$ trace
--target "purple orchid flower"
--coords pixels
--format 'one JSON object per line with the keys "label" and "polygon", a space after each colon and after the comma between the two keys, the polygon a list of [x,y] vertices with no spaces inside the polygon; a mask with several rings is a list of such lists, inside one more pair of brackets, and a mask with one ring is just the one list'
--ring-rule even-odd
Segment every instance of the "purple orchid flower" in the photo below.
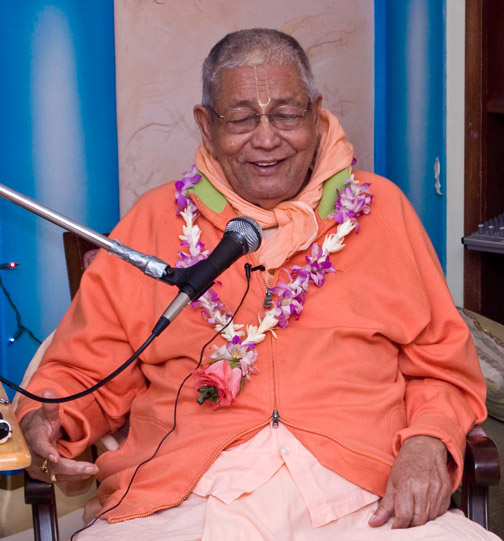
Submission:
{"label": "purple orchid flower", "polygon": [[363,214],[369,214],[370,210],[369,206],[372,201],[372,195],[369,189],[371,183],[365,183],[361,185],[350,178],[346,181],[343,191],[338,191],[338,198],[335,204],[335,212],[329,216],[334,219],[338,224],[348,220],[355,224],[355,230],[358,234],[359,226],[357,218]]}

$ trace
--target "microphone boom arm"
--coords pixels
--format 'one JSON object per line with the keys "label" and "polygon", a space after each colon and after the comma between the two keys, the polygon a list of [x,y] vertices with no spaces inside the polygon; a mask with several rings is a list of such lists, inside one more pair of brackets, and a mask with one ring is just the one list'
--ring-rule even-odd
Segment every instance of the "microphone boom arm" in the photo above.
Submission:
{"label": "microphone boom arm", "polygon": [[[11,189],[0,183],[0,196],[37,215],[67,230],[72,232],[115,255],[135,266],[151,277],[162,280],[166,273],[167,269],[172,269],[169,265],[156,257],[136,251],[122,244],[116,240],[112,240],[105,236],[39,203],[38,202]],[[168,284],[177,285],[177,283],[165,280]]]}
{"label": "microphone boom arm", "polygon": [[258,224],[250,218],[244,217],[234,219],[229,222],[221,241],[209,257],[205,260],[186,268],[179,268],[173,267],[156,257],[132,249],[116,240],[112,240],[14,190],[0,184],[0,196],[45,219],[85,239],[115,255],[141,270],[144,274],[171,285],[177,286],[182,294],[186,296],[187,300],[195,300],[205,293],[214,283],[215,279],[239,257],[257,249],[261,243],[262,233]]}

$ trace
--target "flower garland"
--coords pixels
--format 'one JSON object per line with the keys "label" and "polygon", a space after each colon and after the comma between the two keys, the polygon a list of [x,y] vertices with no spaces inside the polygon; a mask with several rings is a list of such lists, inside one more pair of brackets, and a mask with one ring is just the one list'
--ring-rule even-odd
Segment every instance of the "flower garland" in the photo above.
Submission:
{"label": "flower garland", "polygon": [[[271,308],[262,317],[258,316],[259,325],[246,325],[230,323],[221,333],[227,344],[218,347],[204,366],[192,371],[195,390],[199,394],[197,401],[202,405],[206,400],[215,408],[233,405],[244,384],[257,372],[256,361],[258,355],[254,345],[261,343],[269,331],[276,338],[275,329],[288,327],[290,317],[298,319],[302,311],[309,285],[322,286],[328,273],[334,273],[335,269],[329,259],[329,254],[338,252],[344,248],[343,240],[354,228],[357,234],[359,227],[357,218],[370,212],[372,197],[368,183],[360,185],[351,174],[335,203],[335,212],[329,215],[338,224],[336,233],[327,235],[321,247],[316,243],[312,244],[311,255],[306,257],[306,264],[302,267],[294,265],[284,270],[288,277],[288,281],[280,283],[270,291],[276,296]],[[200,213],[187,191],[200,181],[201,177],[194,164],[189,172],[184,173],[183,178],[175,183],[176,193],[177,215],[184,219],[183,234],[179,236],[183,249],[178,254],[177,268],[185,268],[207,258],[209,254],[200,240],[201,230],[195,223]],[[211,289],[191,305],[200,308],[203,318],[218,331],[228,324],[233,314],[224,306],[215,290]]]}

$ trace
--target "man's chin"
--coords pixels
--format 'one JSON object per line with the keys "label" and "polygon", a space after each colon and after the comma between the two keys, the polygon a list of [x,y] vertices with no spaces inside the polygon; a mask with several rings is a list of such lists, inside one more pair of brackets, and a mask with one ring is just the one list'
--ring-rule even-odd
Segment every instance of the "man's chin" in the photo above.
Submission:
{"label": "man's chin", "polygon": [[281,202],[293,198],[286,193],[268,192],[267,188],[266,188],[260,192],[255,192],[254,194],[250,194],[246,199],[250,202],[258,206],[267,210],[271,210]]}

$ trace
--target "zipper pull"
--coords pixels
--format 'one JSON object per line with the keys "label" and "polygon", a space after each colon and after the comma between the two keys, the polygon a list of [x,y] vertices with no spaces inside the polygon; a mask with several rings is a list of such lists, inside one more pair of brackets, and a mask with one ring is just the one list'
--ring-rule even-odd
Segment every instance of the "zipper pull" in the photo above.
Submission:
{"label": "zipper pull", "polygon": [[279,412],[276,410],[274,410],[272,416],[272,425],[274,428],[278,428],[279,424]]}
{"label": "zipper pull", "polygon": [[272,304],[272,299],[273,293],[271,289],[269,288],[267,288],[263,305],[264,308],[270,308]]}

